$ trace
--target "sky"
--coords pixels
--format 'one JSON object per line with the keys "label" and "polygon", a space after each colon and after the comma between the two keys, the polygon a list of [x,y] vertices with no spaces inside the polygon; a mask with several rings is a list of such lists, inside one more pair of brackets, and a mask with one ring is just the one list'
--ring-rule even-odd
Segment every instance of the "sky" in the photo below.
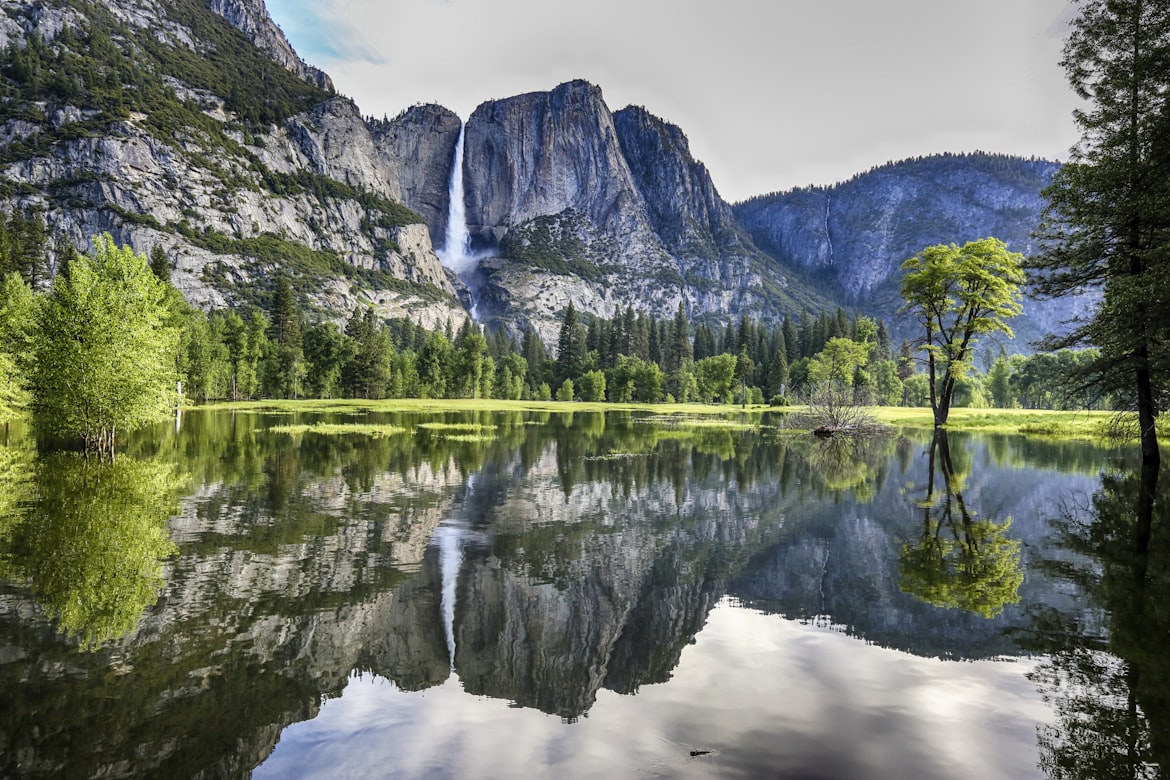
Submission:
{"label": "sky", "polygon": [[612,112],[633,103],[684,129],[693,155],[706,164],[721,195],[730,201],[811,184],[829,185],[889,161],[942,152],[984,151],[1065,160],[1078,135],[1071,116],[1078,103],[1058,63],[1071,8],[1068,0],[526,0],[267,0],[269,11],[303,59],[330,74],[338,91],[353,98],[364,115],[391,116],[416,103],[440,103],[466,119],[485,100],[547,89],[579,77],[599,85]]}

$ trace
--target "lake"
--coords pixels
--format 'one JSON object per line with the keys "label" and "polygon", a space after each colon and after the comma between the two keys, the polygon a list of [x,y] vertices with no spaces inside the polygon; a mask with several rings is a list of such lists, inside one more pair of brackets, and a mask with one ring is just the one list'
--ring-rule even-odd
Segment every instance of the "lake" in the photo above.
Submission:
{"label": "lake", "polygon": [[0,451],[0,775],[13,778],[434,777],[1160,778],[1170,759],[1170,611],[1168,477],[1127,467],[1119,451],[1083,442],[906,430],[888,438],[826,441],[785,429],[782,415],[690,417],[624,412],[211,412],[186,413],[179,423],[134,438],[112,463],[61,453],[38,455],[28,432],[13,427]]}

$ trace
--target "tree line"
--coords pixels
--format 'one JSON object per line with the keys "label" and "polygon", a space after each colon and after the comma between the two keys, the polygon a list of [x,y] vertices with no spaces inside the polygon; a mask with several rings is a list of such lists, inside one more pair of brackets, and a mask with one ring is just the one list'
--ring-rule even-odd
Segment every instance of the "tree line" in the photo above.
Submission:
{"label": "tree line", "polygon": [[[274,398],[482,398],[622,402],[787,403],[821,382],[847,386],[857,404],[927,405],[931,386],[910,343],[894,347],[885,322],[843,311],[799,314],[769,324],[748,316],[721,326],[702,322],[692,326],[681,303],[673,319],[660,320],[629,308],[610,319],[579,313],[570,302],[565,311],[554,355],[531,326],[515,338],[502,329],[486,332],[469,320],[434,331],[405,319],[382,320],[371,306],[358,306],[341,325],[326,320],[310,323],[287,274],[276,274],[267,309],[202,311],[189,305],[170,281],[171,259],[157,245],[147,257],[115,244],[107,234],[96,238],[91,254],[62,253],[51,278],[44,256],[45,232],[38,216],[15,214],[0,222],[0,373],[0,418],[26,407],[46,434],[82,439],[88,448],[111,450],[116,433],[157,418],[185,398],[196,402]],[[1095,363],[1097,353],[1064,351],[1055,355],[999,357],[985,376],[972,369],[969,354],[947,357],[954,406],[1101,407],[1109,402],[1085,386],[1080,394],[1057,390],[1077,387],[1062,379]]]}

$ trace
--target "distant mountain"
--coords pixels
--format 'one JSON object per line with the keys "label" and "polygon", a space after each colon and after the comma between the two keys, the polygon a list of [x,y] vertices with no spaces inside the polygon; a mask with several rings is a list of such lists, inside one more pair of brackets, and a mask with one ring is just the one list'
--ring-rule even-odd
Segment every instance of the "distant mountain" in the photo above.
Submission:
{"label": "distant mountain", "polygon": [[[929,156],[883,165],[836,186],[801,189],[759,196],[735,205],[733,212],[758,245],[784,267],[800,269],[818,279],[825,294],[874,314],[889,317],[899,308],[900,264],[927,246],[942,243],[963,243],[992,235],[1006,242],[1010,250],[1030,255],[1035,249],[1032,233],[1038,225],[1044,204],[1042,194],[1060,165],[1049,161],[980,153]],[[1018,349],[1027,349],[1026,341],[1057,329],[1078,307],[1089,305],[1090,297],[1078,301],[1025,301],[1025,314],[1017,321]]]}

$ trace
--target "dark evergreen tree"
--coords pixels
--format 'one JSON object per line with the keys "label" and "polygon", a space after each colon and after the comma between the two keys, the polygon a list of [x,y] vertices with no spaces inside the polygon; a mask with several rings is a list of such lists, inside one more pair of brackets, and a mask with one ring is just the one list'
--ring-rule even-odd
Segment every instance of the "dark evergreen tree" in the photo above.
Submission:
{"label": "dark evergreen tree", "polygon": [[277,278],[274,286],[268,332],[270,349],[265,357],[264,386],[266,394],[279,397],[294,398],[298,396],[304,369],[301,332],[301,314],[296,295],[286,275],[281,273]]}
{"label": "dark evergreen tree", "polygon": [[786,314],[784,318],[782,327],[783,331],[784,345],[786,353],[786,360],[790,364],[798,360],[802,357],[799,334],[797,329],[796,324],[790,316]]}
{"label": "dark evergreen tree", "polygon": [[1083,0],[1066,42],[1062,62],[1074,90],[1089,104],[1074,115],[1083,136],[1069,164],[1063,166],[1046,192],[1049,201],[1043,233],[1044,249],[1035,260],[1040,292],[1053,297],[1095,287],[1103,289],[1103,302],[1091,318],[1080,321],[1067,336],[1048,340],[1051,349],[1092,343],[1100,347],[1100,359],[1093,372],[1094,382],[1105,391],[1118,391],[1137,413],[1143,461],[1156,464],[1160,459],[1155,422],[1170,396],[1170,225],[1170,3],[1165,0]]}
{"label": "dark evergreen tree", "polygon": [[697,325],[694,342],[693,357],[696,362],[705,358],[713,356],[718,353],[715,337],[709,326],[704,323]]}
{"label": "dark evergreen tree", "polygon": [[572,380],[577,378],[583,373],[586,359],[585,340],[586,334],[578,319],[577,312],[570,300],[563,320],[558,341],[558,352],[556,360],[556,383],[558,387],[566,380]]}
{"label": "dark evergreen tree", "polygon": [[548,381],[544,374],[544,368],[547,361],[547,351],[543,341],[537,332],[529,325],[524,331],[522,341],[522,355],[526,362],[526,376],[525,380],[530,390],[534,390],[543,382]]}
{"label": "dark evergreen tree", "polygon": [[684,305],[680,300],[675,317],[671,324],[669,331],[669,345],[666,352],[665,370],[669,372],[676,371],[694,356],[690,339],[690,327],[687,318]]}
{"label": "dark evergreen tree", "polygon": [[150,260],[150,268],[153,274],[162,281],[169,284],[171,281],[172,270],[170,261],[165,252],[160,244],[155,244],[152,248],[149,256]]}

